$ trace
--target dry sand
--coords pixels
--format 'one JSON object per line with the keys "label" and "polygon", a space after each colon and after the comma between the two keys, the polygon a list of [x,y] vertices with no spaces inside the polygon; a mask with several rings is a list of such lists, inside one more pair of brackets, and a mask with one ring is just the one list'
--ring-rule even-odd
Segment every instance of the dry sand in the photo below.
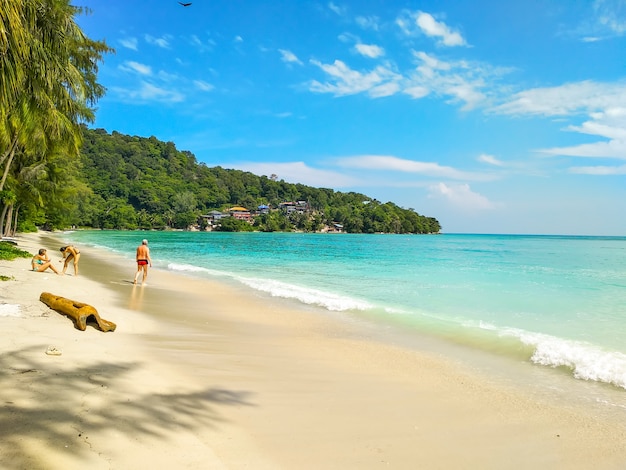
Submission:
{"label": "dry sand", "polygon": [[[198,280],[152,268],[147,286],[133,286],[134,261],[87,247],[81,247],[80,276],[30,272],[30,260],[0,261],[0,273],[16,279],[0,283],[0,352],[0,469],[380,469],[626,469],[626,423],[619,417],[612,419],[594,413],[593,409],[549,400],[486,377],[443,355],[403,347],[401,342],[382,341],[371,324],[345,320],[212,281]],[[104,333],[89,325],[85,331],[75,329],[71,321],[38,301],[44,291],[93,305],[103,318],[117,323],[117,331]],[[19,246],[33,253],[43,245],[59,267],[61,238],[42,233],[19,236]],[[8,315],[9,305],[19,305],[19,316]],[[45,353],[51,345],[63,353],[57,357]]]}

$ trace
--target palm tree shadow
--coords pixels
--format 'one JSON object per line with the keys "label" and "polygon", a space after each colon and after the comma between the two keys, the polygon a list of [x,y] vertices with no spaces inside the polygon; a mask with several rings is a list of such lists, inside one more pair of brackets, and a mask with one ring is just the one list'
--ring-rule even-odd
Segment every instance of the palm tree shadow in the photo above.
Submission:
{"label": "palm tree shadow", "polygon": [[140,365],[136,363],[118,364],[102,361],[87,366],[55,368],[41,354],[45,347],[37,346],[2,354],[0,358],[0,383],[13,383],[14,387],[3,387],[0,405],[0,468],[9,469],[32,468],[36,458],[23,442],[34,439],[53,449],[81,454],[90,452],[90,445],[66,445],[70,443],[90,443],[89,435],[113,430],[135,438],[148,437],[164,440],[172,430],[182,429],[189,431],[216,427],[225,421],[220,412],[222,406],[254,406],[249,400],[250,392],[211,387],[187,393],[144,393],[138,395],[125,389],[124,379]]}

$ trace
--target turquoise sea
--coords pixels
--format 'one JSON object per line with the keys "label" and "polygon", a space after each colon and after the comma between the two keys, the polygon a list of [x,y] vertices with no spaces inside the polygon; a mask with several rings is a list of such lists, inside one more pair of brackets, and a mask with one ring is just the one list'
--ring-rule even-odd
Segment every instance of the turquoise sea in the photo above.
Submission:
{"label": "turquoise sea", "polygon": [[78,245],[106,248],[133,259],[135,249],[144,237],[148,239],[155,267],[194,276],[210,278],[237,284],[265,295],[290,299],[321,311],[371,319],[403,329],[454,341],[532,363],[539,367],[564,369],[574,378],[607,384],[618,389],[626,389],[626,237],[486,235],[449,234],[437,235],[378,235],[267,233],[167,232],[75,231],[63,236]]}

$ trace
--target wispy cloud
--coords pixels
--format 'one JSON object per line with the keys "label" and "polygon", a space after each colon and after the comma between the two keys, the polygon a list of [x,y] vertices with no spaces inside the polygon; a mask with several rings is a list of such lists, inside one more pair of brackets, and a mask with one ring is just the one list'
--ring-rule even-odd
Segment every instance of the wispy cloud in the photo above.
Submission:
{"label": "wispy cloud", "polygon": [[214,90],[215,87],[211,84],[207,82],[200,80],[194,80],[193,82],[197,89],[201,90],[202,91],[210,91]]}
{"label": "wispy cloud", "polygon": [[258,175],[264,175],[269,176],[273,174],[277,175],[279,179],[283,179],[288,182],[297,183],[318,187],[326,187],[330,188],[347,187],[354,185],[357,180],[338,172],[313,168],[303,162],[266,162],[260,163],[254,162],[244,163],[246,162],[233,165],[228,165],[229,168],[239,169],[244,171],[248,171]]}
{"label": "wispy cloud", "polygon": [[168,36],[164,36],[159,38],[151,36],[152,35],[145,35],[145,39],[148,44],[155,45],[162,48],[166,49],[170,49],[170,39],[172,39]]}
{"label": "wispy cloud", "polygon": [[493,67],[486,64],[463,61],[444,61],[422,51],[412,51],[417,67],[403,74],[397,71],[395,65],[388,61],[383,62],[371,70],[360,71],[352,69],[343,61],[337,59],[331,64],[324,64],[312,59],[311,63],[317,66],[329,76],[327,81],[312,80],[308,85],[310,91],[321,93],[332,93],[341,96],[367,92],[371,97],[389,96],[399,92],[405,93],[415,99],[423,98],[431,93],[445,98],[450,103],[462,103],[462,110],[469,110],[486,103],[489,98],[485,90],[495,93],[495,82],[511,70],[504,68]]}
{"label": "wispy cloud", "polygon": [[495,157],[491,155],[485,154],[481,154],[477,159],[479,162],[486,163],[490,165],[501,167],[504,166],[504,163]]}
{"label": "wispy cloud", "polygon": [[390,95],[398,91],[399,87],[393,83],[399,81],[402,77],[384,66],[377,66],[374,70],[364,73],[349,68],[343,61],[335,60],[333,64],[323,64],[318,61],[312,60],[311,63],[317,66],[325,72],[331,77],[332,82],[322,83],[316,80],[310,82],[309,89],[314,92],[325,93],[332,93],[338,96],[354,94],[365,92],[369,93],[373,97],[389,96],[380,93],[385,84]]}
{"label": "wispy cloud", "polygon": [[[464,109],[471,109],[485,100],[486,96],[481,89],[487,88],[487,79],[499,73],[477,64],[471,64],[465,61],[451,62],[442,61],[422,51],[414,51],[414,56],[418,63],[416,69],[407,79],[406,92],[413,97],[421,97],[424,90],[428,90],[445,97],[449,98],[451,102],[462,102]],[[415,90],[418,90],[418,95],[414,95]]]}
{"label": "wispy cloud", "polygon": [[356,24],[362,28],[369,30],[378,31],[380,27],[379,24],[379,18],[375,16],[370,16],[366,17],[362,16],[357,16],[355,19]]}
{"label": "wispy cloud", "polygon": [[202,52],[211,51],[215,48],[216,44],[215,40],[211,39],[204,41],[196,35],[192,35],[189,39],[190,44]]}
{"label": "wispy cloud", "polygon": [[130,49],[136,51],[138,50],[138,42],[136,38],[134,37],[130,37],[128,38],[120,39],[119,41],[122,46],[128,49]]}
{"label": "wispy cloud", "polygon": [[431,177],[444,178],[458,180],[484,181],[494,179],[494,175],[481,173],[472,173],[458,170],[448,166],[443,166],[436,163],[416,161],[393,156],[381,155],[360,155],[362,156],[344,157],[337,160],[337,165],[344,168],[393,171],[419,174]]}
{"label": "wispy cloud", "polygon": [[626,165],[621,165],[619,166],[593,166],[573,167],[569,169],[569,173],[580,174],[599,176],[626,175]]}
{"label": "wispy cloud", "polygon": [[468,184],[462,184],[452,185],[444,183],[439,183],[431,186],[430,185],[428,197],[435,199],[443,199],[454,207],[468,211],[492,210],[498,208],[498,204],[492,202],[486,197],[472,190]]}
{"label": "wispy cloud", "polygon": [[604,158],[626,159],[626,141],[622,140],[612,140],[608,141],[605,141],[566,147],[557,147],[538,150],[540,152],[551,155],[557,155],[579,157]]}
{"label": "wispy cloud", "polygon": [[359,43],[355,45],[356,51],[360,54],[367,57],[372,58],[377,58],[384,55],[384,50],[382,47],[375,45],[370,45]]}
{"label": "wispy cloud", "polygon": [[302,63],[296,55],[292,52],[288,50],[283,49],[279,49],[279,51],[281,55],[281,59],[283,62],[290,63],[296,63],[302,65]]}
{"label": "wispy cloud", "polygon": [[621,107],[626,108],[626,83],[600,83],[592,81],[582,81],[554,87],[534,88],[517,93],[500,105],[493,107],[491,111],[499,114],[524,115],[561,116],[579,113],[593,112],[614,107]]}
{"label": "wispy cloud", "polygon": [[516,93],[503,103],[490,109],[494,113],[519,116],[532,115],[573,118],[582,115],[589,118],[580,125],[569,125],[562,130],[601,137],[606,140],[572,146],[539,149],[538,152],[550,155],[558,155],[578,157],[596,157],[626,159],[626,83],[602,83],[591,81],[570,83],[555,87],[535,88]]}
{"label": "wispy cloud", "polygon": [[117,87],[110,89],[114,92],[124,101],[132,101],[134,105],[143,102],[177,103],[184,100],[184,96],[176,90],[171,90],[164,88],[142,81],[137,89],[132,89]]}
{"label": "wispy cloud", "polygon": [[131,72],[136,73],[142,75],[148,76],[152,75],[152,70],[150,66],[133,61],[126,61],[118,67],[119,69],[127,72]]}
{"label": "wispy cloud", "polygon": [[336,14],[340,16],[341,16],[345,15],[346,11],[345,7],[343,7],[339,6],[332,2],[328,2],[328,8]]}
{"label": "wispy cloud", "polygon": [[467,42],[463,37],[460,32],[456,31],[448,26],[443,22],[436,20],[431,14],[420,11],[415,12],[405,11],[396,19],[396,23],[406,35],[413,36],[421,33],[429,37],[436,39],[438,44],[449,47],[462,46],[467,46]]}
{"label": "wispy cloud", "polygon": [[596,22],[595,26],[598,31],[605,33],[611,36],[622,36],[626,34],[626,3],[622,0],[595,0],[593,3],[594,18]]}

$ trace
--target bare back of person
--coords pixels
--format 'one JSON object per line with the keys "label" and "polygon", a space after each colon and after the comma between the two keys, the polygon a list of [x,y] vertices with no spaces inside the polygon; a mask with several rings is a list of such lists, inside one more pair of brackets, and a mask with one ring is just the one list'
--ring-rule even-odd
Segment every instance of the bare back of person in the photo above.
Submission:
{"label": "bare back of person", "polygon": [[137,269],[134,279],[133,284],[137,284],[137,281],[140,274],[142,274],[142,285],[144,285],[147,278],[148,272],[148,266],[152,266],[152,263],[148,246],[148,242],[144,239],[141,245],[137,247],[136,255]]}

